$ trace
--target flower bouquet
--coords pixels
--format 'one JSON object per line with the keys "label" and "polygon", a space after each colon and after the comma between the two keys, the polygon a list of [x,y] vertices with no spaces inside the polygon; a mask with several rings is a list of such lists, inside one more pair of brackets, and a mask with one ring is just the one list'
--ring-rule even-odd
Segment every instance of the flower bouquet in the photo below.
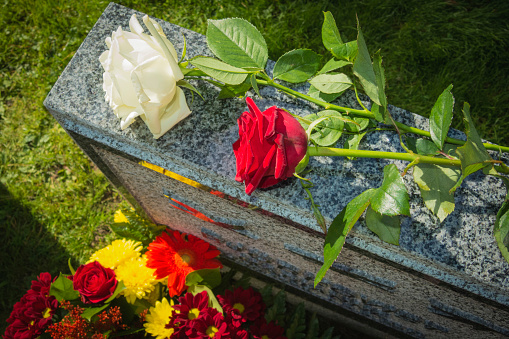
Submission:
{"label": "flower bouquet", "polygon": [[[115,241],[91,255],[88,262],[75,269],[69,264],[70,273],[53,277],[48,273],[41,273],[24,296],[14,305],[3,339],[58,338],[104,338],[119,337],[130,338],[153,337],[158,339],[175,338],[230,338],[235,339],[264,338],[280,339],[285,338],[300,338],[307,334],[309,338],[318,338],[318,320],[314,316],[307,330],[303,303],[287,314],[285,293],[281,291],[274,296],[270,284],[259,291],[250,286],[244,276],[234,281],[235,271],[219,272],[223,266],[218,259],[220,252],[212,245],[190,234],[186,234],[160,227],[142,219],[131,210],[116,213],[116,224],[111,228],[138,240],[124,238]],[[328,328],[320,338],[332,338],[333,328]]]}

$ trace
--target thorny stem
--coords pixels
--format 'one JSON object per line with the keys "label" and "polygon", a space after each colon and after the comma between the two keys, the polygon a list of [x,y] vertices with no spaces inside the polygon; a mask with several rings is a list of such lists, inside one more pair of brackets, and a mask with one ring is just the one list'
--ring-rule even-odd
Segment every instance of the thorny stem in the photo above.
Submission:
{"label": "thorny stem", "polygon": [[[367,110],[368,109],[361,110],[344,107],[329,103],[311,97],[305,94],[296,91],[275,82],[269,79],[268,80],[256,79],[257,83],[261,85],[271,86],[282,91],[283,92],[296,97],[313,103],[324,108],[338,111],[343,113],[365,118],[374,119],[374,114]],[[395,126],[403,133],[411,133],[431,138],[430,132],[426,131],[397,122],[395,122]],[[484,143],[484,148],[497,151],[509,152],[509,147],[492,144],[488,143]],[[465,141],[453,138],[446,137],[445,142],[458,145],[464,145]]]}

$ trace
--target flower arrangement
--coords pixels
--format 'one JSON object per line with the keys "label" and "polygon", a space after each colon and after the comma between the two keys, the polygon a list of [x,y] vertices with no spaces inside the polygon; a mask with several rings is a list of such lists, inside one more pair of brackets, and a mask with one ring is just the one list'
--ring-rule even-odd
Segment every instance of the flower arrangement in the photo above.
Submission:
{"label": "flower arrangement", "polygon": [[[361,216],[365,215],[366,226],[386,242],[399,246],[400,216],[410,216],[409,198],[403,177],[411,170],[414,183],[418,184],[425,206],[442,221],[455,209],[454,194],[465,178],[475,172],[482,170],[484,174],[497,177],[509,188],[509,167],[504,163],[501,152],[509,152],[509,147],[482,142],[471,119],[469,103],[463,104],[467,141],[459,140],[448,136],[453,115],[454,99],[451,84],[441,93],[431,110],[429,130],[423,130],[397,122],[391,114],[385,91],[385,77],[380,50],[372,56],[368,51],[359,22],[357,40],[344,42],[331,12],[325,12],[322,28],[322,41],[329,54],[324,65],[320,55],[308,49],[297,49],[282,55],[271,70],[267,70],[268,52],[264,37],[252,24],[240,18],[209,20],[206,35],[208,47],[217,58],[198,56],[187,60],[184,54],[178,65],[185,78],[210,82],[221,89],[219,98],[245,97],[250,90],[261,98],[259,86],[269,86],[293,97],[312,103],[321,110],[303,117],[293,115],[282,108],[272,107],[262,113],[251,98],[246,98],[248,109],[238,118],[239,138],[233,145],[236,162],[236,180],[245,184],[245,191],[249,196],[256,190],[270,187],[293,176],[299,179],[309,198],[312,212],[326,236],[323,250],[325,262],[315,277],[315,287],[339,255],[350,231]],[[311,156],[337,156],[355,158],[381,158],[408,161],[408,166],[401,173],[394,164],[387,165],[383,172],[383,182],[380,187],[368,189],[352,200],[328,226],[312,196],[312,168],[307,168]],[[375,133],[379,130],[396,132],[404,153],[361,150],[361,141],[367,133]],[[494,227],[495,240],[504,258],[509,262],[509,194],[499,210]],[[358,107],[342,107],[333,102],[348,89],[354,89]],[[307,95],[294,90],[287,85],[307,83],[309,87]],[[370,105],[365,105],[357,93],[362,88],[369,99]],[[349,67],[353,78],[344,72]]]}
{"label": "flower arrangement", "polygon": [[[274,296],[270,284],[259,292],[250,286],[247,279],[234,280],[235,271],[231,270],[222,275],[219,269],[223,267],[218,258],[220,252],[212,245],[192,235],[159,227],[141,218],[131,210],[116,213],[116,223],[112,229],[117,230],[125,224],[133,225],[132,229],[126,231],[133,239],[122,238],[93,253],[87,263],[79,266],[75,271],[69,263],[71,274],[63,274],[53,277],[48,273],[41,273],[24,296],[14,305],[3,339],[59,338],[90,338],[94,339],[116,337],[135,338],[142,337],[166,338],[267,339],[299,338],[305,335],[306,321],[302,304],[291,314],[286,314],[285,295],[282,291]],[[156,238],[144,246],[140,240],[147,238],[137,231],[142,228]],[[308,331],[308,335],[318,336],[315,323]],[[324,332],[323,338],[332,338],[332,327]]]}

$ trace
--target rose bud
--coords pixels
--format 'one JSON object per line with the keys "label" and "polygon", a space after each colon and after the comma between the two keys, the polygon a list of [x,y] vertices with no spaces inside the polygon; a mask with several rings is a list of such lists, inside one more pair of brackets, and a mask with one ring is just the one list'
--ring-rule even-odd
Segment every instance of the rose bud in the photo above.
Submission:
{"label": "rose bud", "polygon": [[296,167],[306,154],[308,141],[305,130],[293,116],[284,110],[273,106],[262,112],[258,108],[251,98],[246,98],[249,112],[244,112],[237,121],[239,126],[239,138],[233,145],[233,149],[236,159],[236,181],[245,182],[245,192],[249,195],[257,188],[264,188],[272,186],[292,176]]}
{"label": "rose bud", "polygon": [[152,27],[157,36],[151,36],[145,33],[134,14],[129,22],[131,32],[123,31],[120,26],[110,37],[106,38],[106,43],[109,49],[102,53],[99,59],[105,71],[103,75],[103,88],[106,93],[105,98],[114,111],[117,117],[121,119],[121,130],[132,124],[138,115],[143,119],[156,139],[158,138],[191,113],[187,105],[183,90],[175,83],[185,77],[177,64],[177,53],[174,47],[164,34],[160,26],[154,21],[145,16],[143,20],[147,27]]}
{"label": "rose bud", "polygon": [[103,267],[99,262],[95,261],[94,262],[80,266],[72,277],[68,277],[73,281],[73,289],[80,293],[81,299],[84,303],[98,303],[106,300],[113,295],[118,283],[114,272],[112,269]]}

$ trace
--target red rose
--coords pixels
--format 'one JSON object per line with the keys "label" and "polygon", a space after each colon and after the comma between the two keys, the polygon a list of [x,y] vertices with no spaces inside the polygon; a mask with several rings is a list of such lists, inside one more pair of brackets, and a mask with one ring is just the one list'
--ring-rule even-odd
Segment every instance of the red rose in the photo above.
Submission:
{"label": "red rose", "polygon": [[297,120],[285,111],[274,106],[269,108],[262,113],[251,98],[246,98],[249,112],[244,112],[238,120],[239,130],[239,138],[233,145],[237,168],[236,181],[245,182],[245,192],[249,195],[257,188],[264,188],[272,186],[292,176],[298,163],[303,159],[306,153],[308,140],[304,129]]}
{"label": "red rose", "polygon": [[73,282],[73,288],[79,292],[84,303],[98,303],[104,301],[110,297],[114,292],[118,283],[116,279],[114,271],[112,269],[103,267],[99,262],[96,261],[85,265],[81,265],[75,272],[74,276],[70,277]]}

